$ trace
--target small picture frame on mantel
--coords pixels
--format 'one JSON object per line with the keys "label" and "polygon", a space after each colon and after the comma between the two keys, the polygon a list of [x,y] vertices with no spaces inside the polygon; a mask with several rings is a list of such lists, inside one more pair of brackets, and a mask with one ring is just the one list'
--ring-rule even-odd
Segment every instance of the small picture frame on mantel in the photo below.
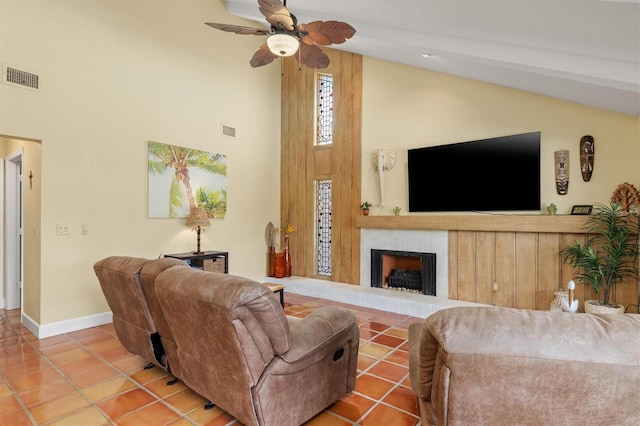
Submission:
{"label": "small picture frame on mantel", "polygon": [[593,205],[574,205],[572,208],[571,215],[590,215],[592,212]]}

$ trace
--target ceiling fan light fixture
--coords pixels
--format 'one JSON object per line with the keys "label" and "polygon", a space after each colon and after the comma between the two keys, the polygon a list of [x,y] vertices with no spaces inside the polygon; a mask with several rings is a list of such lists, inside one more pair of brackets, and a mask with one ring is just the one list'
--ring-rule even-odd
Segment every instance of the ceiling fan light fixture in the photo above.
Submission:
{"label": "ceiling fan light fixture", "polygon": [[294,37],[290,35],[281,33],[276,33],[278,34],[273,34],[268,37],[267,42],[269,49],[274,55],[281,56],[291,56],[295,54],[299,47],[299,41]]}

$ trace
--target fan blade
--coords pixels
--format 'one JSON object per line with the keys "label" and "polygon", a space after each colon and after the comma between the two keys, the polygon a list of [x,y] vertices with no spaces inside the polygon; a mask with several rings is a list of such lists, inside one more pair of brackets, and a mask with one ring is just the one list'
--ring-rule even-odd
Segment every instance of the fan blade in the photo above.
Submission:
{"label": "fan blade", "polygon": [[207,23],[205,24],[213,28],[228,32],[232,32],[237,34],[250,35],[268,35],[269,31],[265,29],[261,29],[257,28],[241,26],[224,24],[218,23]]}
{"label": "fan blade", "polygon": [[255,68],[266,65],[272,62],[277,56],[272,53],[269,49],[267,44],[265,42],[254,54],[250,61],[250,65]]}
{"label": "fan blade", "polygon": [[316,44],[323,45],[340,44],[351,38],[355,33],[357,31],[350,25],[346,23],[337,21],[315,21],[305,24],[298,25],[298,30],[309,33],[301,40],[307,44],[311,44],[309,38]]}
{"label": "fan blade", "polygon": [[318,46],[301,43],[299,49],[295,56],[301,64],[305,65],[310,68],[316,69],[320,69],[327,68],[330,62],[329,58]]}
{"label": "fan blade", "polygon": [[268,22],[274,27],[278,27],[279,22],[283,28],[293,32],[294,26],[294,21],[290,13],[280,0],[258,0],[259,10],[265,17]]}

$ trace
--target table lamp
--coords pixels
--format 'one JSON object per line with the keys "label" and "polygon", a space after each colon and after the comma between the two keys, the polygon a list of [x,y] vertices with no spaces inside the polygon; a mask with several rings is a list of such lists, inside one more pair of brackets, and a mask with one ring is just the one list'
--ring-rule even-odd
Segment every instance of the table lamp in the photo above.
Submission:
{"label": "table lamp", "polygon": [[196,230],[197,234],[197,250],[192,254],[200,254],[205,253],[200,250],[200,235],[202,230],[201,227],[211,225],[209,219],[208,215],[206,211],[202,206],[197,206],[199,207],[192,208],[189,216],[187,222],[187,226],[189,226]]}

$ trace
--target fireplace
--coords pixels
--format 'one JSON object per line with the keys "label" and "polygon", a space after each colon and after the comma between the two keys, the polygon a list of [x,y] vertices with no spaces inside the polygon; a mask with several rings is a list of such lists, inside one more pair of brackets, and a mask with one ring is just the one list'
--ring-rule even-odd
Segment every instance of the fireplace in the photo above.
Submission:
{"label": "fireplace", "polygon": [[389,288],[393,290],[407,291],[435,296],[436,294],[436,254],[432,253],[371,249],[371,286],[376,287]]}

